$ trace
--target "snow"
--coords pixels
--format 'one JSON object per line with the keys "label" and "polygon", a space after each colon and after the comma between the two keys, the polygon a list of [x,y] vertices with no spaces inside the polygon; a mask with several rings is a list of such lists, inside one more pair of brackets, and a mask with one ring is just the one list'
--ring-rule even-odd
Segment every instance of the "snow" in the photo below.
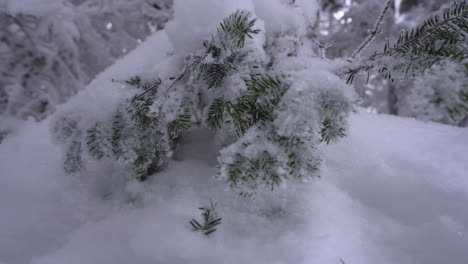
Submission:
{"label": "snow", "polygon": [[[60,152],[49,139],[47,123],[28,123],[14,136],[6,139],[0,146],[0,211],[0,260],[8,264],[27,263],[43,264],[64,263],[290,263],[339,263],[340,258],[347,263],[463,263],[468,260],[467,245],[468,212],[464,208],[468,199],[468,185],[466,179],[468,146],[459,143],[468,141],[468,130],[407,119],[360,112],[352,116],[349,136],[326,149],[321,178],[307,183],[290,184],[274,193],[264,193],[252,200],[241,198],[226,189],[224,183],[214,179],[217,148],[209,148],[212,136],[204,131],[199,131],[187,138],[182,149],[164,171],[156,175],[150,183],[142,185],[130,183],[121,194],[105,198],[95,182],[73,177],[62,172]],[[188,221],[199,216],[196,208],[207,204],[211,200],[217,203],[223,222],[213,237],[206,238],[190,230]]]}
{"label": "snow", "polygon": [[315,1],[301,0],[295,1],[293,8],[287,7],[291,5],[291,1],[279,0],[254,0],[255,10],[258,17],[264,21],[266,25],[266,29],[269,34],[283,34],[286,32],[299,32],[299,35],[305,35],[308,25],[310,26],[314,24],[317,11],[317,5]]}
{"label": "snow", "polygon": [[[183,1],[175,1],[174,6],[174,20],[166,24],[166,30],[175,48],[175,52],[192,52],[202,47],[203,41],[210,38],[222,19],[239,9],[249,11],[258,18],[256,24],[256,28],[259,28],[264,34],[266,30],[270,35],[284,33],[288,31],[299,32],[299,35],[304,35],[307,30],[307,25],[313,25],[315,21],[315,16],[317,12],[317,5],[315,1],[301,0],[296,1],[293,8],[289,8],[290,0],[206,0],[202,1],[196,0],[185,0]],[[203,12],[194,12],[194,10],[203,10]],[[265,22],[265,28],[262,26]]]}
{"label": "snow", "polygon": [[55,11],[62,10],[67,3],[62,0],[24,0],[20,1],[16,0],[4,0],[5,2],[0,5],[5,5],[7,11],[12,14],[31,14],[41,16],[48,14]]}
{"label": "snow", "polygon": [[435,124],[418,122],[413,120],[387,116],[361,114],[352,118],[350,136],[338,144],[327,150],[326,169],[330,178],[356,201],[368,208],[371,213],[366,218],[375,226],[376,232],[369,238],[390,249],[385,253],[397,263],[465,263],[468,259],[466,248],[468,244],[467,230],[468,220],[468,211],[465,207],[468,196],[468,182],[466,178],[468,170],[467,155],[468,130]]}
{"label": "snow", "polygon": [[[105,71],[97,75],[95,79],[83,90],[73,97],[65,104],[58,107],[57,114],[51,118],[56,119],[71,114],[80,116],[84,124],[98,120],[104,120],[114,113],[123,96],[128,95],[129,89],[125,86],[124,82],[137,75],[147,78],[155,78],[152,74],[159,71],[158,67],[165,67],[164,74],[170,74],[172,65],[178,65],[169,60],[172,52],[172,47],[165,31],[158,31],[151,36],[136,49],[131,52],[111,66]],[[161,74],[161,78],[166,77]]]}
{"label": "snow", "polygon": [[[252,10],[252,0],[238,0],[234,1],[228,0],[206,0],[202,1],[196,0],[185,0],[183,1],[175,1],[174,6],[174,20],[167,23],[166,30],[175,48],[175,51],[185,53],[192,52],[202,47],[203,41],[210,39],[211,35],[216,32],[217,27],[222,19],[239,9],[243,9]],[[196,10],[204,10],[201,12],[193,12]]]}
{"label": "snow", "polygon": [[80,209],[66,202],[74,196],[65,196],[66,188],[60,162],[59,150],[49,140],[50,136],[47,127],[43,124],[28,123],[22,127],[15,138],[9,138],[2,143],[0,155],[0,206],[1,210],[0,225],[0,260],[9,263],[28,263],[33,255],[42,254],[44,250],[58,247],[65,242],[63,235],[72,231],[71,227],[79,222],[78,214]]}

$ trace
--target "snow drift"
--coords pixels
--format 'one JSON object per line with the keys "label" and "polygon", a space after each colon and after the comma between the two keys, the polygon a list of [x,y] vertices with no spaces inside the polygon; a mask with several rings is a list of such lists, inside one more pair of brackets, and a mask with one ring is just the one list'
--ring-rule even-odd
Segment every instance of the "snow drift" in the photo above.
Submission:
{"label": "snow drift", "polygon": [[[352,117],[350,135],[326,152],[321,179],[298,185],[294,185],[275,193],[265,193],[253,200],[245,200],[224,189],[222,183],[213,179],[216,150],[199,151],[212,139],[204,133],[198,133],[189,138],[177,161],[173,162],[147,185],[128,184],[126,194],[119,197],[103,198],[103,188],[110,188],[98,184],[99,178],[91,183],[64,175],[61,168],[61,158],[56,148],[48,139],[47,124],[28,124],[14,137],[7,139],[1,146],[0,206],[2,214],[0,222],[0,259],[7,264],[24,263],[227,263],[337,263],[342,259],[346,263],[462,263],[468,260],[467,243],[468,211],[464,208],[468,198],[468,191],[466,179],[468,148],[460,143],[468,140],[468,130],[399,118],[359,113]],[[191,231],[187,221],[197,216],[197,207],[209,203],[211,199],[217,203],[224,221],[214,236],[207,238]]]}

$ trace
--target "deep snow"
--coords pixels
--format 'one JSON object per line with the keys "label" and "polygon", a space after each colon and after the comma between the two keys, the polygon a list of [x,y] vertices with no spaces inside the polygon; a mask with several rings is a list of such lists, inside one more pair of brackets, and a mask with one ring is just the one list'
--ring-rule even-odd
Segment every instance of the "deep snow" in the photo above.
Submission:
{"label": "deep snow", "polygon": [[[0,260],[8,264],[31,263],[262,263],[340,263],[340,258],[347,263],[464,263],[468,261],[467,239],[468,211],[464,208],[468,200],[467,172],[468,130],[395,117],[362,113],[352,115],[349,136],[326,150],[322,170],[322,178],[305,183],[290,184],[287,190],[262,194],[252,200],[239,197],[226,189],[224,184],[213,178],[217,149],[207,149],[212,140],[208,132],[199,131],[188,137],[184,146],[165,170],[146,184],[127,183],[126,189],[109,196],[105,190],[110,179],[89,180],[71,177],[62,173],[60,151],[50,142],[47,124],[26,124],[18,134],[7,139],[0,146],[0,211]],[[196,208],[208,204],[211,200],[216,202],[224,220],[216,234],[208,239],[190,230],[188,221],[199,214]]]}

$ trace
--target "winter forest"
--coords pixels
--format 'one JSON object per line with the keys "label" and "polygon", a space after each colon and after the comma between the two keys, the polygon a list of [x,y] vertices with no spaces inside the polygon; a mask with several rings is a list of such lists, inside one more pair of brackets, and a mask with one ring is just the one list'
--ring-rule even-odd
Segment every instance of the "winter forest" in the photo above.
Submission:
{"label": "winter forest", "polygon": [[468,263],[468,2],[464,0],[0,0],[0,264],[221,264],[456,264]]}

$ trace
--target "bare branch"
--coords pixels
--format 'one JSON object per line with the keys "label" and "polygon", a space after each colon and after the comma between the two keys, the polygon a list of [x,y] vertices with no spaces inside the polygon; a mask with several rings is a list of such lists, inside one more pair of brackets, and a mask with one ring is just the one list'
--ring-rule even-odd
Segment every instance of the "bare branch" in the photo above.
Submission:
{"label": "bare branch", "polygon": [[388,11],[393,1],[394,0],[388,0],[388,1],[384,7],[380,15],[376,21],[373,28],[369,30],[369,34],[366,38],[353,53],[351,57],[351,59],[353,59],[357,57],[362,51],[366,49],[371,42],[381,33],[380,29],[383,21],[383,19]]}

